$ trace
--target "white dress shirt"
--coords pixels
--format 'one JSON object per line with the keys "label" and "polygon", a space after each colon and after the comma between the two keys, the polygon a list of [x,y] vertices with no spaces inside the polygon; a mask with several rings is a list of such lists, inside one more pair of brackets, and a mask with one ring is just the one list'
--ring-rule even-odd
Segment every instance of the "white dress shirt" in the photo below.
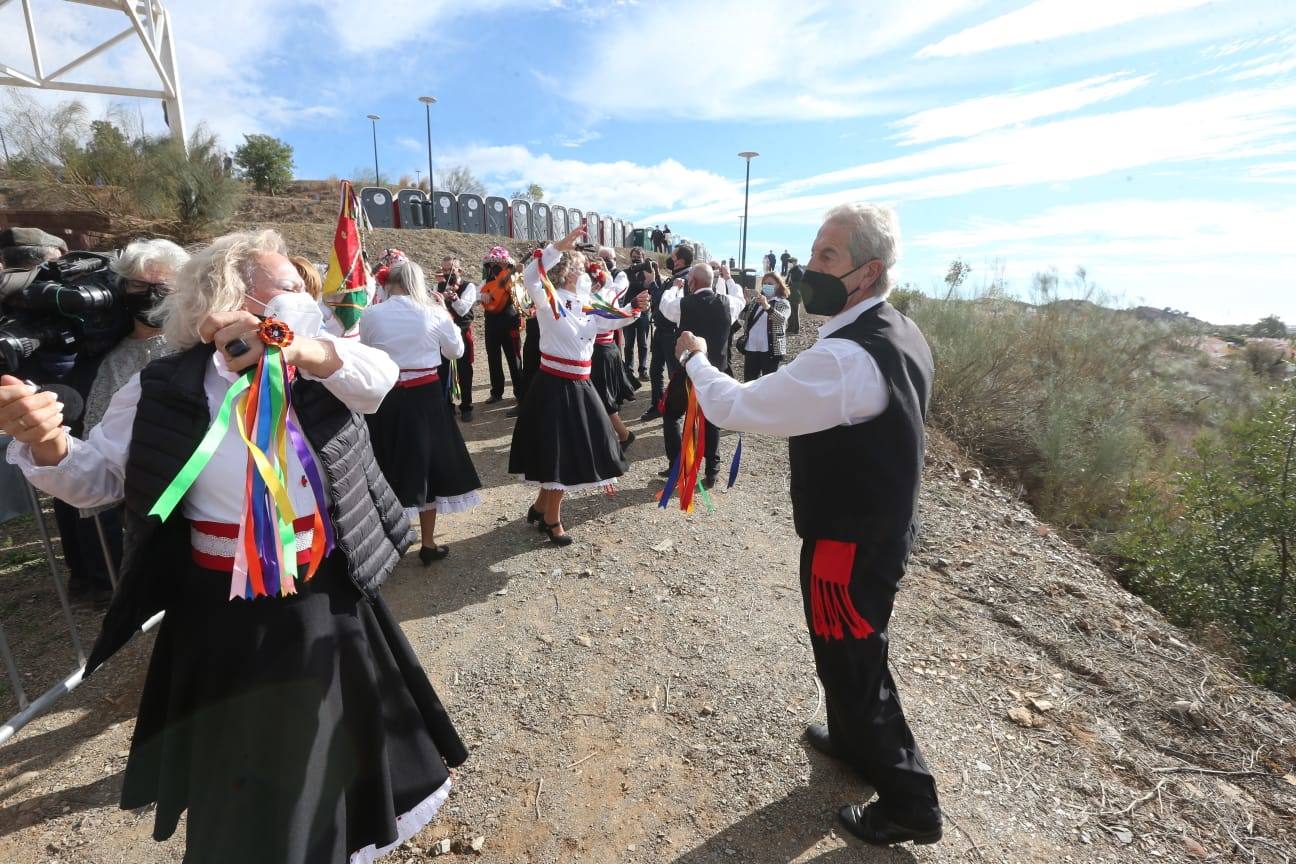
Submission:
{"label": "white dress shirt", "polygon": [[[76,507],[89,508],[115,503],[124,496],[124,476],[141,389],[137,373],[114,395],[103,418],[84,441],[68,435],[68,453],[57,466],[36,466],[27,445],[14,441],[7,449],[7,461],[21,468],[32,485]],[[182,514],[189,519],[237,524],[243,512],[248,453],[235,422],[231,417],[230,427],[203,470],[180,504]],[[322,333],[317,338],[332,342],[343,365],[326,379],[315,379],[303,372],[302,377],[319,381],[351,410],[361,413],[374,413],[397,379],[397,367],[383,352]],[[238,376],[229,370],[221,353],[215,352],[204,376],[204,386],[211,417],[215,417],[231,385]],[[287,448],[287,491],[298,515],[313,513],[316,504],[294,449]]]}
{"label": "white dress shirt", "polygon": [[[530,298],[535,306],[540,335],[541,367],[569,375],[589,376],[595,338],[600,333],[621,328],[637,320],[638,309],[633,317],[611,319],[583,312],[584,303],[576,293],[556,288],[557,299],[567,313],[554,318],[540,275],[536,259],[532,258],[524,269],[523,279]],[[543,250],[542,259],[546,272],[560,260],[562,253],[551,244]]]}
{"label": "white dress shirt", "polygon": [[457,292],[459,297],[450,304],[456,314],[460,316],[466,315],[470,312],[473,305],[477,302],[479,294],[478,286],[474,283],[470,282],[461,285]]}
{"label": "white dress shirt", "polygon": [[[673,287],[662,293],[659,309],[662,315],[670,321],[679,326],[681,312],[681,303],[687,288]],[[731,321],[739,321],[742,312],[746,304],[739,288],[737,296],[727,290],[719,295],[725,299],[729,308]],[[701,288],[694,293],[712,292],[712,288]]]}
{"label": "white dress shirt", "polygon": [[854,425],[876,418],[886,409],[889,399],[888,387],[876,362],[868,352],[851,340],[824,338],[853,322],[863,313],[883,301],[879,298],[870,298],[828,320],[820,329],[818,342],[773,373],[743,384],[712,367],[703,352],[690,358],[686,367],[701,407],[708,420],[722,428],[788,437],[821,431],[840,425]]}
{"label": "white dress shirt", "polygon": [[457,359],[464,354],[465,346],[461,330],[442,307],[422,306],[406,295],[394,295],[384,302],[366,309],[359,325],[360,340],[363,344],[385,352],[400,369],[400,380],[411,380],[439,367],[443,357]]}

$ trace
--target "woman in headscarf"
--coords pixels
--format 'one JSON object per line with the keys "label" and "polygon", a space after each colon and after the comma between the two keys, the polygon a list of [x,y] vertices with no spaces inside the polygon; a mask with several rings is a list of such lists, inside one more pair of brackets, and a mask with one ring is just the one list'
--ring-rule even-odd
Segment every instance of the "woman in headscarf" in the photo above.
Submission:
{"label": "woman in headscarf", "polygon": [[[394,617],[376,592],[413,539],[408,522],[374,459],[363,414],[375,411],[398,377],[398,367],[379,350],[319,333],[320,315],[274,231],[227,234],[191,258],[158,311],[166,339],[179,353],[153,361],[115,393],[99,425],[84,441],[67,435],[57,398],[8,376],[0,376],[0,428],[16,439],[6,453],[36,487],[83,508],[125,499],[127,533],[119,586],[85,670],[88,676],[158,612],[165,611],[154,645],[123,781],[122,808],[155,805],[153,837],[167,840],[187,810],[187,864],[366,864],[413,835],[434,817],[450,791],[449,768],[466,760],[466,750]],[[251,386],[268,407],[245,429]],[[254,473],[243,431],[255,441],[268,471]],[[292,440],[286,447],[260,446],[263,427]]]}

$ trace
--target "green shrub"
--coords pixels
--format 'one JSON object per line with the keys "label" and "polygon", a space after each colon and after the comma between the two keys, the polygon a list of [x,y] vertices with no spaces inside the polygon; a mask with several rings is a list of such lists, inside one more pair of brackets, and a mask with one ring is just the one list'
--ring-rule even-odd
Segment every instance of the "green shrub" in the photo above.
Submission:
{"label": "green shrub", "polygon": [[169,236],[185,244],[217,233],[236,210],[241,185],[224,171],[224,157],[214,135],[201,126],[190,136],[187,149],[172,138],[135,132],[120,118],[88,121],[83,106],[71,101],[48,109],[25,96],[11,94],[0,110],[0,124],[4,125],[18,155],[8,163],[9,174],[36,186],[44,196],[70,209],[88,210],[104,215],[123,240],[144,234]]}
{"label": "green shrub", "polygon": [[1246,658],[1254,680],[1289,696],[1296,696],[1296,630],[1292,626],[1296,581],[1293,574],[1296,554],[1296,389],[1289,385],[1265,401],[1253,417],[1228,424],[1220,433],[1205,433],[1166,484],[1139,483],[1132,490],[1127,524],[1114,545],[1122,561],[1122,572],[1128,584],[1179,623],[1189,626],[1220,625],[1227,629]]}

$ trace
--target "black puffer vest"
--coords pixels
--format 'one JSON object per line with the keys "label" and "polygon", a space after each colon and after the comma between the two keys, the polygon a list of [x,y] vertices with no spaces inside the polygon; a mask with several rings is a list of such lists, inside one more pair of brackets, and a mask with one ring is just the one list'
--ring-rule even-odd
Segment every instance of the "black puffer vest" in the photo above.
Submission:
{"label": "black puffer vest", "polygon": [[[85,670],[89,674],[128,641],[145,621],[168,606],[169,588],[190,565],[190,525],[177,509],[165,523],[147,514],[197,446],[211,422],[203,381],[213,353],[213,346],[200,346],[150,363],[140,374],[141,391],[125,472],[125,538],[119,586]],[[346,557],[348,574],[358,589],[373,596],[414,540],[408,519],[377,465],[364,418],[349,409],[320,383],[298,377],[292,385],[293,404],[302,429],[323,465],[336,546]]]}

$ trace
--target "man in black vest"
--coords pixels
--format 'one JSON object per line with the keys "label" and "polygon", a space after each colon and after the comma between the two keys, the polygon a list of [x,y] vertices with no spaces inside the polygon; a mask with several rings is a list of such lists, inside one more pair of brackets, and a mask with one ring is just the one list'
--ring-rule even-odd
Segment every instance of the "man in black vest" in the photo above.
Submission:
{"label": "man in black vest", "polygon": [[[708,358],[712,367],[731,375],[730,352],[730,337],[732,324],[739,316],[744,306],[744,300],[725,291],[718,293],[712,288],[713,274],[708,264],[696,264],[688,272],[688,281],[685,288],[674,288],[662,295],[660,306],[661,314],[682,330],[698,334],[708,345]],[[681,422],[687,410],[684,376],[674,375],[667,393],[663,417],[665,449],[668,463],[673,464],[681,448]],[[705,425],[705,465],[704,486],[709,489],[714,485],[719,469],[719,429],[708,420]],[[670,465],[661,476],[670,475]]]}
{"label": "man in black vest", "polygon": [[850,831],[869,844],[934,843],[941,838],[941,818],[935,783],[907,725],[888,666],[888,619],[918,526],[918,497],[923,458],[925,420],[933,372],[932,354],[917,327],[885,301],[890,285],[888,271],[895,263],[899,230],[892,210],[870,205],[843,205],[830,211],[815,241],[809,265],[800,283],[807,313],[832,316],[820,329],[820,341],[774,373],[742,385],[725,376],[703,339],[682,331],[676,344],[680,361],[693,382],[703,414],[723,428],[787,436],[790,440],[790,487],[795,528],[803,540],[800,568],[804,607],[818,674],[825,687],[827,722],[807,728],[809,744],[854,768],[877,791],[878,799],[868,806],[850,804],[839,815]]}
{"label": "man in black vest", "polygon": [[[473,415],[473,364],[475,360],[475,350],[472,326],[473,318],[473,307],[478,299],[478,286],[464,279],[460,259],[448,256],[443,258],[441,275],[438,282],[438,290],[445,295],[445,305],[461,332],[465,345],[464,355],[454,361],[460,392],[460,417],[465,422],[471,422]],[[439,372],[441,380],[447,384],[447,399],[453,412],[453,391],[449,388],[450,376],[450,360],[444,357]]]}
{"label": "man in black vest", "polygon": [[[676,328],[675,322],[660,313],[660,302],[666,290],[666,284],[658,283],[651,289],[650,302],[652,326],[650,375],[651,389],[651,402],[648,409],[639,419],[646,421],[657,419],[663,416],[658,408],[665,390],[665,373],[675,375],[678,370],[674,355]],[[676,279],[682,287],[693,262],[693,249],[687,245],[683,245],[669,253],[668,264],[672,269],[672,276],[669,284],[675,284]]]}

